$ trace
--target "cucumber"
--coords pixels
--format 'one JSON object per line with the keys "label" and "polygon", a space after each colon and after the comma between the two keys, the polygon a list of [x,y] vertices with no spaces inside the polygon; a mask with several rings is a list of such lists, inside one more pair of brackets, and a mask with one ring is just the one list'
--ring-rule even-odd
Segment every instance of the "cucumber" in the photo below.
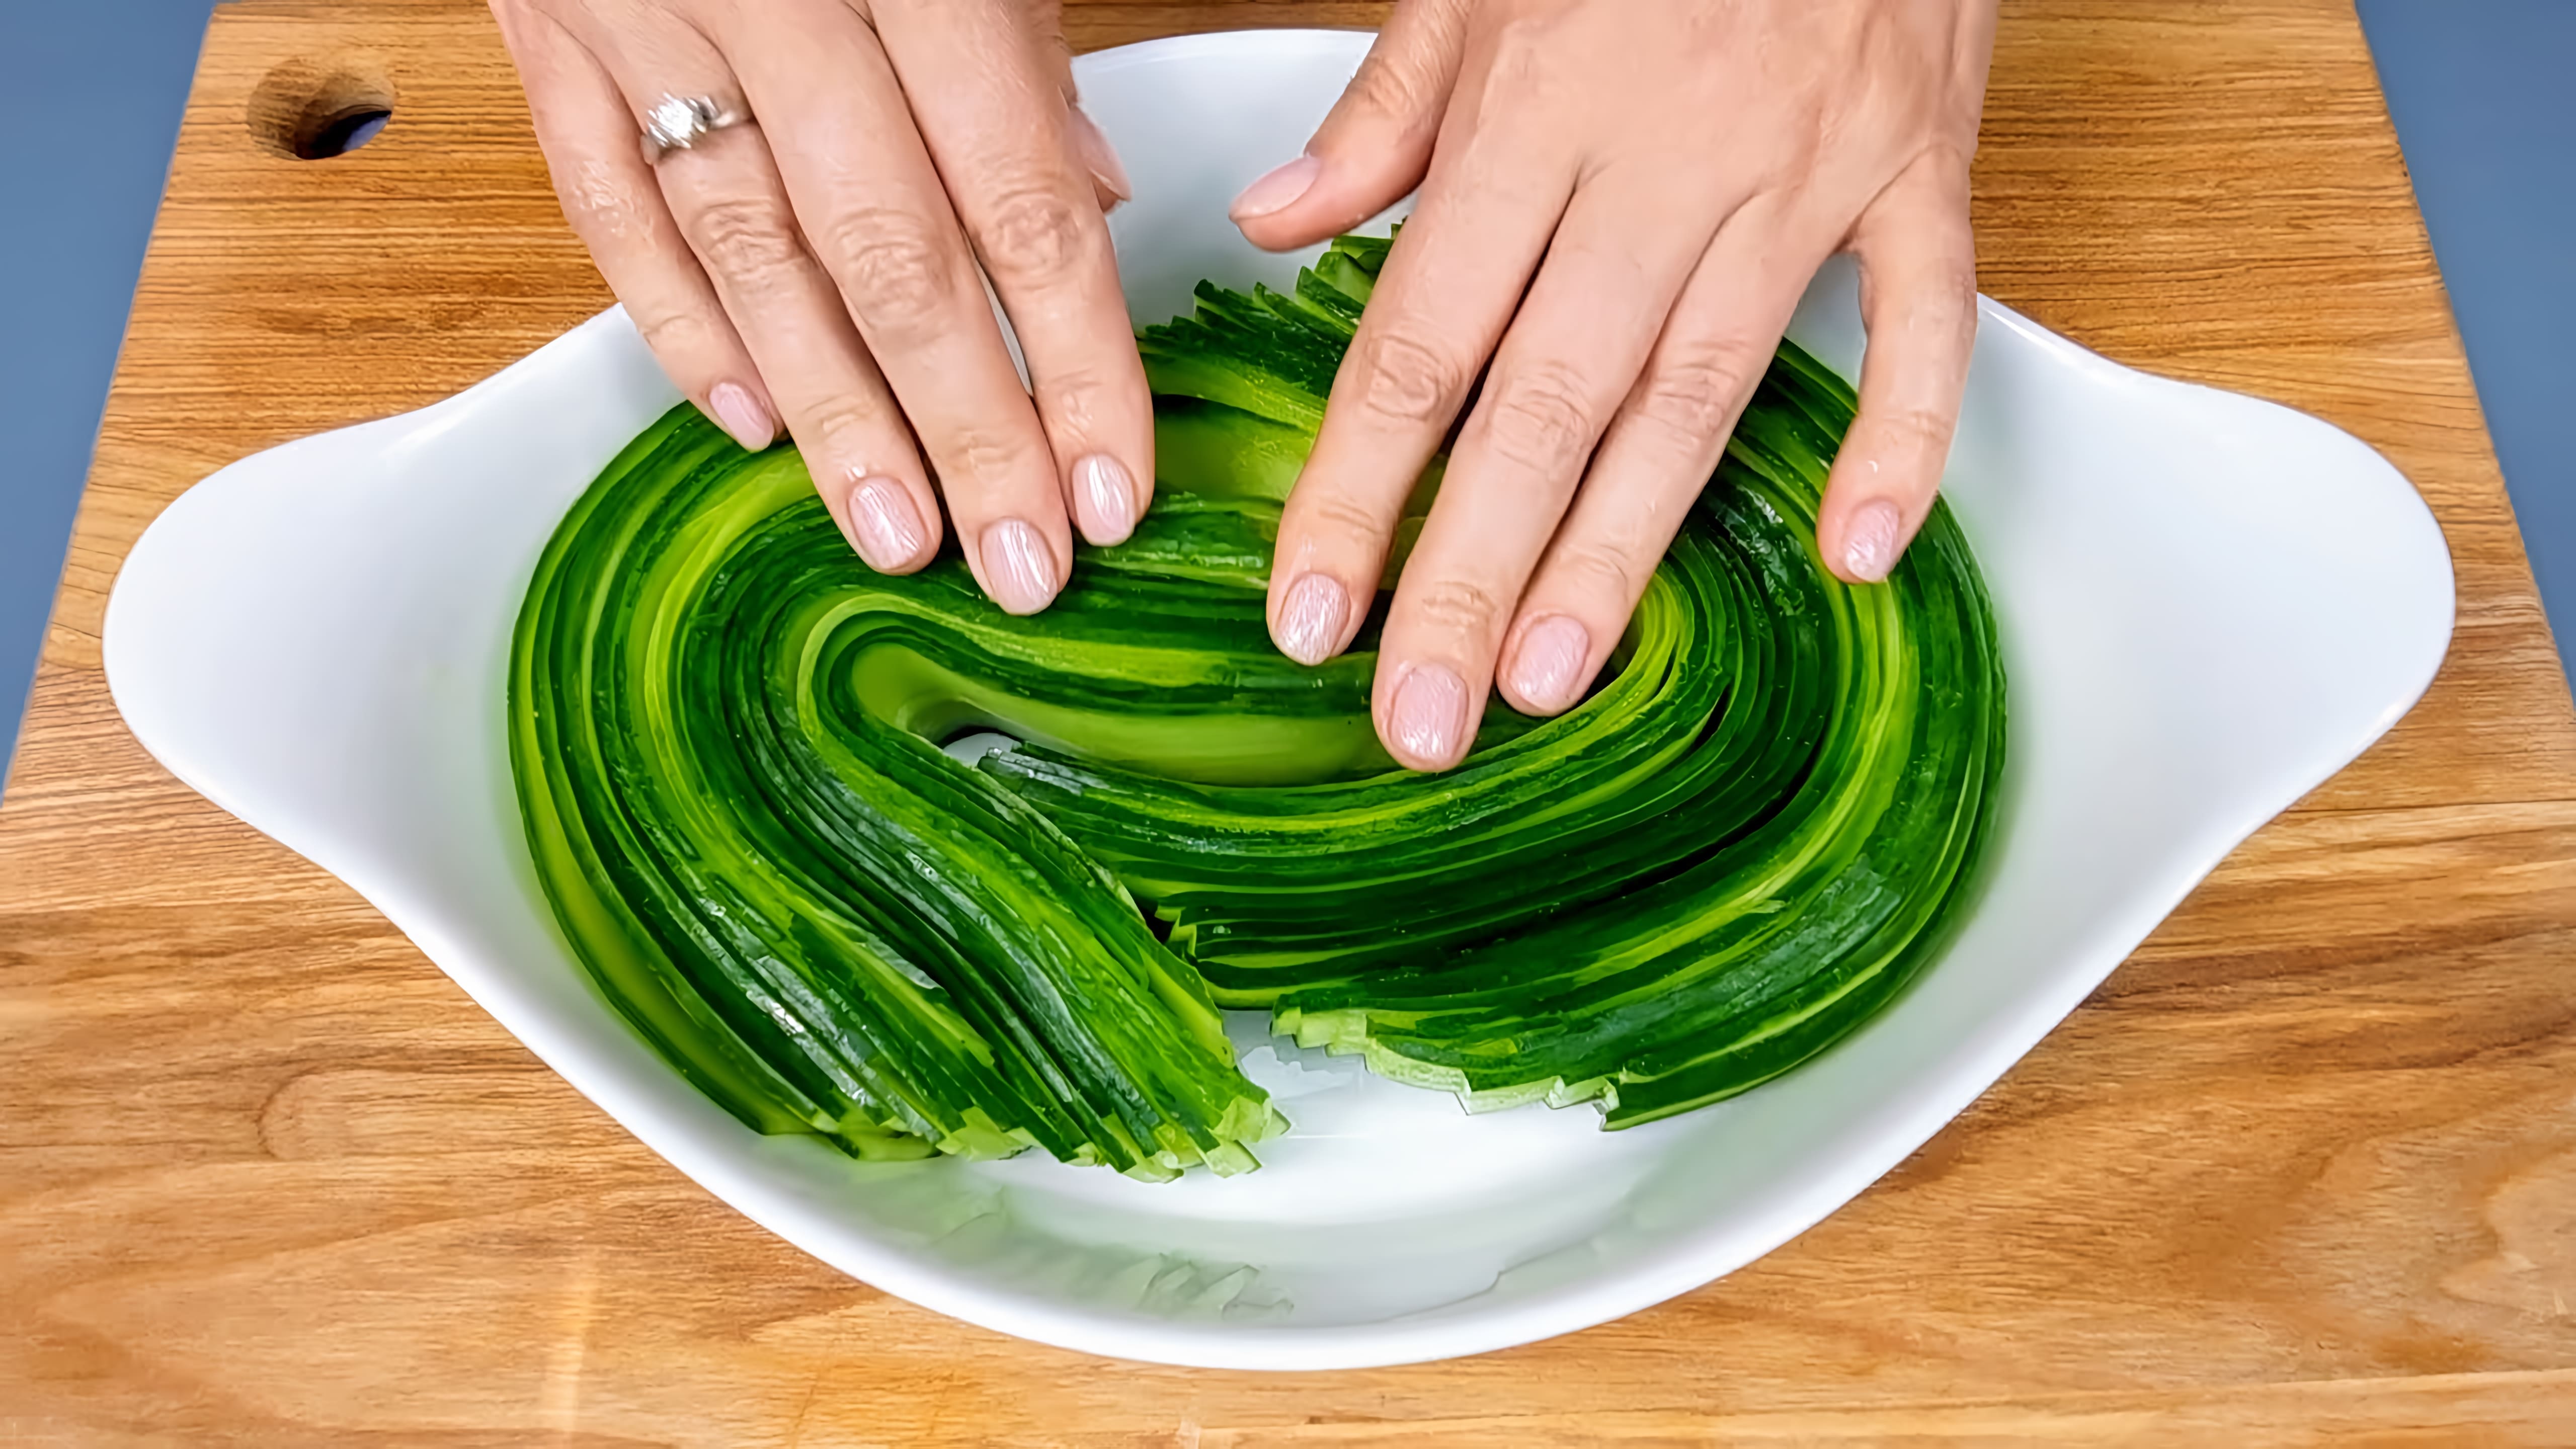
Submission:
{"label": "cucumber", "polygon": [[[1266,1009],[1276,1030],[1480,1107],[1595,1101],[1616,1128],[1740,1093],[1831,1046],[1903,990],[1954,925],[1991,821],[2005,743],[2005,687],[1990,609],[1965,537],[1939,506],[1887,584],[1853,589],[1826,574],[1812,548],[1816,500],[1854,401],[1842,379],[1785,343],[1591,698],[1553,721],[1490,707],[1466,763],[1440,776],[1396,770],[1368,718],[1378,615],[1344,656],[1309,670],[1269,644],[1263,598],[1279,517],[1388,244],[1343,238],[1288,292],[1201,287],[1194,314],[1139,334],[1157,410],[1160,496],[1126,544],[1081,552],[1071,585],[1045,614],[1018,619],[987,603],[953,552],[912,577],[880,577],[851,556],[790,445],[749,455],[685,405],[636,438],[568,514],[539,563],[513,640],[510,754],[537,871],[567,939],[603,995],[676,1070],[759,1132],[813,1134],[860,1158],[1003,1155],[1029,1148],[1158,1180],[1194,1164],[1241,1172],[1285,1121],[1234,1065],[1219,1009]],[[938,744],[986,728],[1024,742],[965,765]],[[1406,511],[1417,522],[1438,489],[1436,462]]]}

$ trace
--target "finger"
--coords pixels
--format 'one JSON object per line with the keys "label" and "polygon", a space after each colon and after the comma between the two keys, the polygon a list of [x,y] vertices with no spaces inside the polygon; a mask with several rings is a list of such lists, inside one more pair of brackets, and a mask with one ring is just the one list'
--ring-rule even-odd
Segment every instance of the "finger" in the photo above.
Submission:
{"label": "finger", "polygon": [[1254,181],[1235,201],[1230,214],[1249,241],[1271,250],[1294,249],[1349,230],[1395,203],[1423,180],[1461,63],[1470,0],[1400,0],[1348,87],[1301,154]]}
{"label": "finger", "polygon": [[1864,211],[1852,237],[1861,268],[1863,317],[1868,333],[1856,414],[1833,467],[1819,513],[1818,542],[1821,555],[1839,577],[1856,584],[1886,579],[1931,508],[1948,456],[1974,347],[1978,314],[1965,159],[1947,151],[1927,153],[1898,175]]}
{"label": "finger", "polygon": [[1132,183],[1113,144],[1099,125],[1078,103],[1070,103],[1068,121],[1072,143],[1092,182],[1095,202],[1104,214],[1133,197]]}
{"label": "finger", "polygon": [[776,412],[748,351],[668,210],[651,170],[638,152],[634,122],[613,80],[595,57],[555,21],[518,0],[494,0],[493,9],[523,80],[536,132],[566,217],[661,366],[681,390],[749,450],[765,449],[777,436]]}
{"label": "finger", "polygon": [[1645,364],[1647,355],[1716,225],[1663,174],[1636,169],[1599,175],[1576,194],[1494,361],[1488,381],[1453,450],[1439,495],[1396,589],[1381,643],[1374,704],[1381,738],[1398,761],[1414,769],[1446,769],[1465,756],[1514,607],[1575,492],[1596,444]]}
{"label": "finger", "polygon": [[1581,700],[1621,637],[1648,581],[1716,466],[1742,410],[1763,377],[1805,284],[1832,243],[1800,240],[1784,227],[1779,204],[1764,196],[1737,210],[1719,230],[1667,319],[1640,376],[1605,433],[1580,490],[1523,593],[1503,650],[1497,688],[1513,707],[1534,716],[1558,714]]}
{"label": "finger", "polygon": [[[892,397],[825,271],[804,245],[761,125],[729,126],[661,159],[655,177],[678,225],[763,375],[830,511],[862,558],[883,572],[918,569],[936,554],[940,516],[925,468]],[[598,33],[584,33],[639,116],[666,95],[735,97],[738,84],[722,58],[699,33],[647,8],[599,5],[582,12]]]}
{"label": "finger", "polygon": [[1073,51],[1062,30],[1062,0],[1024,0],[1025,23],[1034,37],[1043,74],[1054,85],[1070,109],[1071,138],[1077,154],[1092,178],[1096,203],[1105,214],[1133,196],[1133,187],[1117,152],[1106,134],[1082,108],[1071,66]]}
{"label": "finger", "polygon": [[1020,0],[890,0],[877,6],[878,24],[934,162],[1017,336],[1064,495],[1086,538],[1100,546],[1125,540],[1148,502],[1154,471],[1151,403],[1107,228],[1094,197],[1094,177],[1082,155],[1085,136],[1107,143],[1087,117],[1069,108],[1047,66],[1043,38],[1028,25]]}
{"label": "finger", "polygon": [[1404,500],[1461,407],[1481,365],[1491,354],[1572,193],[1572,157],[1549,143],[1499,126],[1444,147],[1415,216],[1397,240],[1336,377],[1317,441],[1284,508],[1272,570],[1269,614],[1273,639],[1289,657],[1314,665],[1346,648],[1368,610]]}
{"label": "finger", "polygon": [[840,0],[776,0],[766,5],[728,7],[722,39],[739,64],[751,102],[761,113],[795,120],[767,128],[799,223],[927,453],[974,577],[1001,608],[1032,614],[1051,603],[1070,573],[1071,543],[1059,473],[1038,417],[994,321],[989,295],[885,51],[872,31]]}

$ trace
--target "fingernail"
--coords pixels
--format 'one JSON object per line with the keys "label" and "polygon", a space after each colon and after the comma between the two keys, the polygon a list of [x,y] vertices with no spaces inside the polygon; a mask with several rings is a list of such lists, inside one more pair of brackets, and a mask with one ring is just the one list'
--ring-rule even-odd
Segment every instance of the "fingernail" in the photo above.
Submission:
{"label": "fingernail", "polygon": [[1230,219],[1240,222],[1269,215],[1293,204],[1309,190],[1322,171],[1322,162],[1313,156],[1301,156],[1272,170],[1252,183],[1236,198],[1230,210]]}
{"label": "fingernail", "polygon": [[1884,579],[1894,565],[1901,514],[1891,501],[1880,499],[1864,504],[1853,516],[1846,529],[1845,565],[1848,576],[1865,582],[1876,582]]}
{"label": "fingernail", "polygon": [[1132,534],[1135,524],[1135,501],[1130,473],[1118,460],[1103,454],[1091,454],[1078,461],[1075,466],[1077,509],[1085,537],[1094,545],[1107,546],[1123,542]]}
{"label": "fingernail", "polygon": [[1587,629],[1578,621],[1562,615],[1550,617],[1531,627],[1522,637],[1511,675],[1516,693],[1533,709],[1549,714],[1569,708],[1580,685],[1580,672],[1589,655],[1590,643]]}
{"label": "fingernail", "polygon": [[1466,726],[1465,689],[1459,675],[1442,664],[1416,665],[1400,683],[1390,711],[1396,751],[1409,762],[1420,761],[1420,768],[1446,768],[1460,748]]}
{"label": "fingernail", "polygon": [[1350,615],[1348,594],[1337,581],[1324,575],[1309,573],[1296,582],[1283,600],[1276,640],[1285,655],[1309,667],[1322,664],[1338,646]]}
{"label": "fingernail", "polygon": [[895,478],[871,475],[854,486],[849,497],[848,512],[858,551],[871,566],[881,571],[894,571],[916,560],[926,540],[926,533],[908,490]]}
{"label": "fingernail", "polygon": [[995,601],[1007,612],[1024,616],[1043,610],[1058,593],[1056,562],[1045,540],[1033,526],[1022,520],[1008,519],[986,528],[981,545],[985,576]]}
{"label": "fingernail", "polygon": [[1123,201],[1133,198],[1132,185],[1119,156],[1102,129],[1080,106],[1074,106],[1070,112],[1070,131],[1078,156],[1100,186]]}
{"label": "fingernail", "polygon": [[710,410],[720,425],[746,450],[759,451],[769,446],[776,438],[775,424],[768,412],[747,389],[737,383],[725,382],[713,386],[709,398]]}

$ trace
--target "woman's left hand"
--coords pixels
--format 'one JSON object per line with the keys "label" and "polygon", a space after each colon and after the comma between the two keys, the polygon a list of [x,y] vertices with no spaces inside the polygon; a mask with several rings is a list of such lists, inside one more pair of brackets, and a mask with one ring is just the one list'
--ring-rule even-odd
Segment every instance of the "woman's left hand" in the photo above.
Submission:
{"label": "woman's left hand", "polygon": [[1445,770],[1467,752],[1490,687],[1526,713],[1556,714],[1582,699],[1707,477],[1813,273],[1836,250],[1857,253],[1869,338],[1857,416],[1829,480],[1817,541],[1829,568],[1853,583],[1884,579],[1930,508],[1951,440],[1977,315],[1967,190],[1994,24],[1994,0],[1402,0],[1349,90],[1301,156],[1246,190],[1234,218],[1256,244],[1284,250],[1343,231],[1422,187],[1333,390],[1321,436],[1286,508],[1270,589],[1271,632],[1285,653],[1312,664],[1346,649],[1366,613],[1406,496],[1490,362],[1431,515],[1404,569],[1383,636],[1373,706],[1378,733],[1400,763]]}

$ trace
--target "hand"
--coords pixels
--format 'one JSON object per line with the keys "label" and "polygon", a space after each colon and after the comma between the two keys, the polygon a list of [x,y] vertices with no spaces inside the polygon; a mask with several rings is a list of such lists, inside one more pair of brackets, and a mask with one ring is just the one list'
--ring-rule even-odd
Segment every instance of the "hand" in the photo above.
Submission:
{"label": "hand", "polygon": [[[1123,540],[1149,501],[1153,472],[1150,404],[1101,210],[1125,195],[1124,174],[1102,134],[1077,108],[1053,2],[1005,0],[492,0],[567,215],[669,375],[746,448],[767,447],[781,423],[796,438],[826,505],[858,553],[883,572],[910,572],[936,555],[943,498],[978,582],[1006,610],[1030,614],[1056,597],[1072,564],[1067,506],[1094,543]],[[665,97],[703,97],[752,116],[648,164],[641,150],[642,121]],[[1024,389],[990,309],[984,274],[1012,319],[1035,391]]]}
{"label": "hand", "polygon": [[1422,187],[1334,386],[1323,429],[1283,517],[1269,600],[1272,635],[1288,655],[1313,664],[1346,648],[1365,614],[1405,498],[1490,360],[1490,369],[1390,607],[1374,686],[1375,725],[1392,755],[1417,770],[1454,766],[1469,748],[1491,681],[1522,712],[1553,715],[1582,699],[1705,480],[1817,266],[1840,248],[1858,254],[1869,343],[1856,420],[1829,480],[1817,542],[1832,571],[1855,584],[1884,579],[1930,507],[1949,448],[1977,316],[1967,190],[1995,18],[1990,0],[1403,0],[1351,86],[1302,156],[1248,188],[1233,215],[1257,245],[1292,248],[1348,228]]}

